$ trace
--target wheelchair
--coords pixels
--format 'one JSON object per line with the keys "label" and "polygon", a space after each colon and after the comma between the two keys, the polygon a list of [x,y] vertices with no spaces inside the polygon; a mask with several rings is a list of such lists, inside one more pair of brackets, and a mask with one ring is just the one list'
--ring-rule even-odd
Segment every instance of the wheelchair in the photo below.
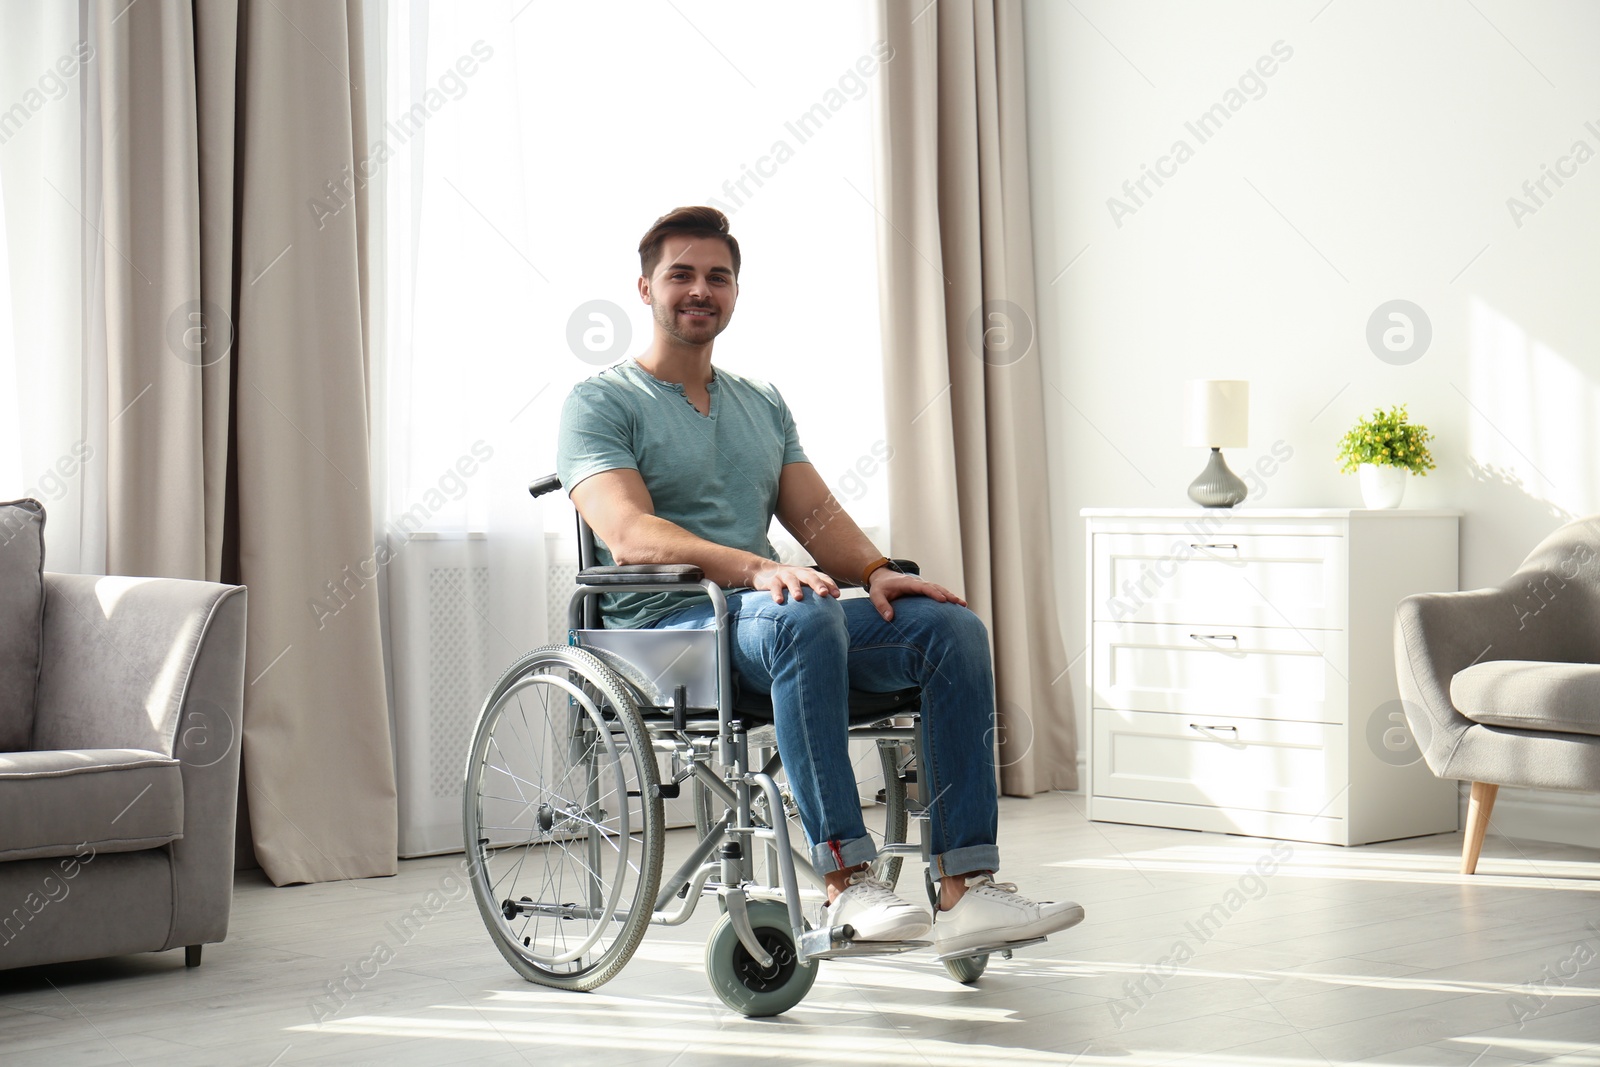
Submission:
{"label": "wheelchair", "polygon": [[[796,809],[783,781],[767,695],[737,690],[732,672],[725,593],[692,565],[597,566],[594,534],[578,516],[580,571],[568,607],[568,643],[528,651],[506,670],[485,702],[474,732],[465,773],[463,831],[474,897],[493,942],[515,971],[531,982],[576,991],[594,990],[621,972],[650,926],[686,923],[702,897],[715,897],[722,911],[704,950],[708,981],[725,1005],[747,1016],[777,1015],[800,1003],[815,981],[819,959],[898,953],[931,946],[930,941],[856,942],[853,929],[811,930],[803,906],[824,901],[823,880],[812,868]],[[927,833],[908,843],[909,822],[927,817],[919,797],[916,720],[919,690],[850,694],[850,738],[871,743],[874,789],[864,801],[864,820],[879,845],[873,872],[893,886],[907,855],[927,858]],[[605,593],[697,590],[713,601],[717,625],[711,630],[604,630],[597,600]],[[664,873],[665,801],[680,798],[686,783],[698,841],[674,872]],[[968,984],[983,974],[991,953],[1003,953],[1041,939],[966,951],[941,960],[951,977]],[[552,474],[529,485],[535,498],[561,487]],[[930,902],[937,901],[937,884],[925,873]]]}

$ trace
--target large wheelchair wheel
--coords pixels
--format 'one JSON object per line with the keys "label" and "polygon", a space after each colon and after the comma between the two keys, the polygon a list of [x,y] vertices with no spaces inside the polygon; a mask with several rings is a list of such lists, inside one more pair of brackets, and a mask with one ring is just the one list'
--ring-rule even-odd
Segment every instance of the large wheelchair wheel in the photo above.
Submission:
{"label": "large wheelchair wheel", "polygon": [[485,703],[470,747],[464,794],[464,835],[475,899],[496,947],[519,974],[532,982],[573,990],[592,990],[616,975],[637,948],[651,917],[662,868],[664,826],[657,765],[647,730],[626,686],[594,655],[574,647],[550,646],[527,653],[502,676]]}
{"label": "large wheelchair wheel", "polygon": [[[905,777],[907,772],[905,746],[891,741],[877,741],[872,752],[854,760],[858,789],[862,797],[864,825],[878,846],[904,843],[907,839],[909,819]],[[797,860],[810,861],[807,838],[785,774],[781,770],[775,777],[782,798],[791,846],[797,854]],[[724,807],[710,792],[697,782],[693,786],[693,806],[697,833],[704,838],[715,820],[721,817]],[[893,888],[901,871],[903,856],[880,855],[872,864],[873,873]],[[758,793],[756,800],[756,817],[762,825],[771,825],[772,815],[766,809],[765,798]],[[780,884],[776,870],[759,871],[774,886]]]}
{"label": "large wheelchair wheel", "polygon": [[752,902],[747,910],[756,939],[773,958],[772,966],[763,969],[739,940],[729,915],[724,914],[716,923],[706,947],[706,973],[714,991],[728,1007],[750,1017],[765,1017],[780,1014],[799,1003],[811,989],[817,977],[817,962],[802,967],[798,962],[786,908],[774,902]]}

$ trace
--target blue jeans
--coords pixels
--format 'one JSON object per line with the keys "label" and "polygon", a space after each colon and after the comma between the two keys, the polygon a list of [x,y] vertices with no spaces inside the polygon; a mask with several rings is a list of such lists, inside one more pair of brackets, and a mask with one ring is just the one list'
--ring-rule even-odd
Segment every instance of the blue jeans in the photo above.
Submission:
{"label": "blue jeans", "polygon": [[[998,868],[993,675],[985,626],[969,608],[917,596],[893,600],[894,621],[885,621],[867,598],[840,600],[807,589],[805,599],[776,604],[768,591],[729,592],[733,668],[743,685],[771,695],[779,749],[819,875],[869,861],[878,853],[864,826],[848,746],[847,689],[890,692],[913,686],[921,687],[921,781],[929,796],[931,849],[936,877]],[[713,608],[708,601],[680,610],[650,624],[653,628],[713,629]]]}

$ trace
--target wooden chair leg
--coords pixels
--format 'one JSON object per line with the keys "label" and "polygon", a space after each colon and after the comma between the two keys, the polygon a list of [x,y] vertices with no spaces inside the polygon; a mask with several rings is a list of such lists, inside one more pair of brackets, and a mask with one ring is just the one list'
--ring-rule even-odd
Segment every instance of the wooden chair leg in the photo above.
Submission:
{"label": "wooden chair leg", "polygon": [[197,967],[201,964],[202,949],[203,945],[190,945],[185,947],[185,964],[187,968],[192,968]]}
{"label": "wooden chair leg", "polygon": [[1499,787],[1491,783],[1474,782],[1471,787],[1466,830],[1460,873],[1468,875],[1474,874]]}

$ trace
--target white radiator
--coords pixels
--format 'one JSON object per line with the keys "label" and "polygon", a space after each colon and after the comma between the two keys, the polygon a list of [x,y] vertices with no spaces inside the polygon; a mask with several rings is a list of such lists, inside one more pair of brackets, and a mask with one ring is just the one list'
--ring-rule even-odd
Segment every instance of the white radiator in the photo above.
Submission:
{"label": "white radiator", "polygon": [[579,565],[576,559],[558,559],[552,554],[547,569],[547,625],[548,643],[563,644],[567,642],[567,613],[570,596],[575,583]]}
{"label": "white radiator", "polygon": [[[521,653],[546,642],[547,603],[563,603],[573,578],[568,574],[555,596],[548,596],[541,552],[510,544],[495,547],[481,535],[451,538],[421,534],[402,544],[389,565],[389,649],[394,687],[393,726],[399,819],[399,855],[413,857],[462,850],[461,812],[466,755],[481,707],[497,679]],[[537,573],[544,581],[529,581]]]}

